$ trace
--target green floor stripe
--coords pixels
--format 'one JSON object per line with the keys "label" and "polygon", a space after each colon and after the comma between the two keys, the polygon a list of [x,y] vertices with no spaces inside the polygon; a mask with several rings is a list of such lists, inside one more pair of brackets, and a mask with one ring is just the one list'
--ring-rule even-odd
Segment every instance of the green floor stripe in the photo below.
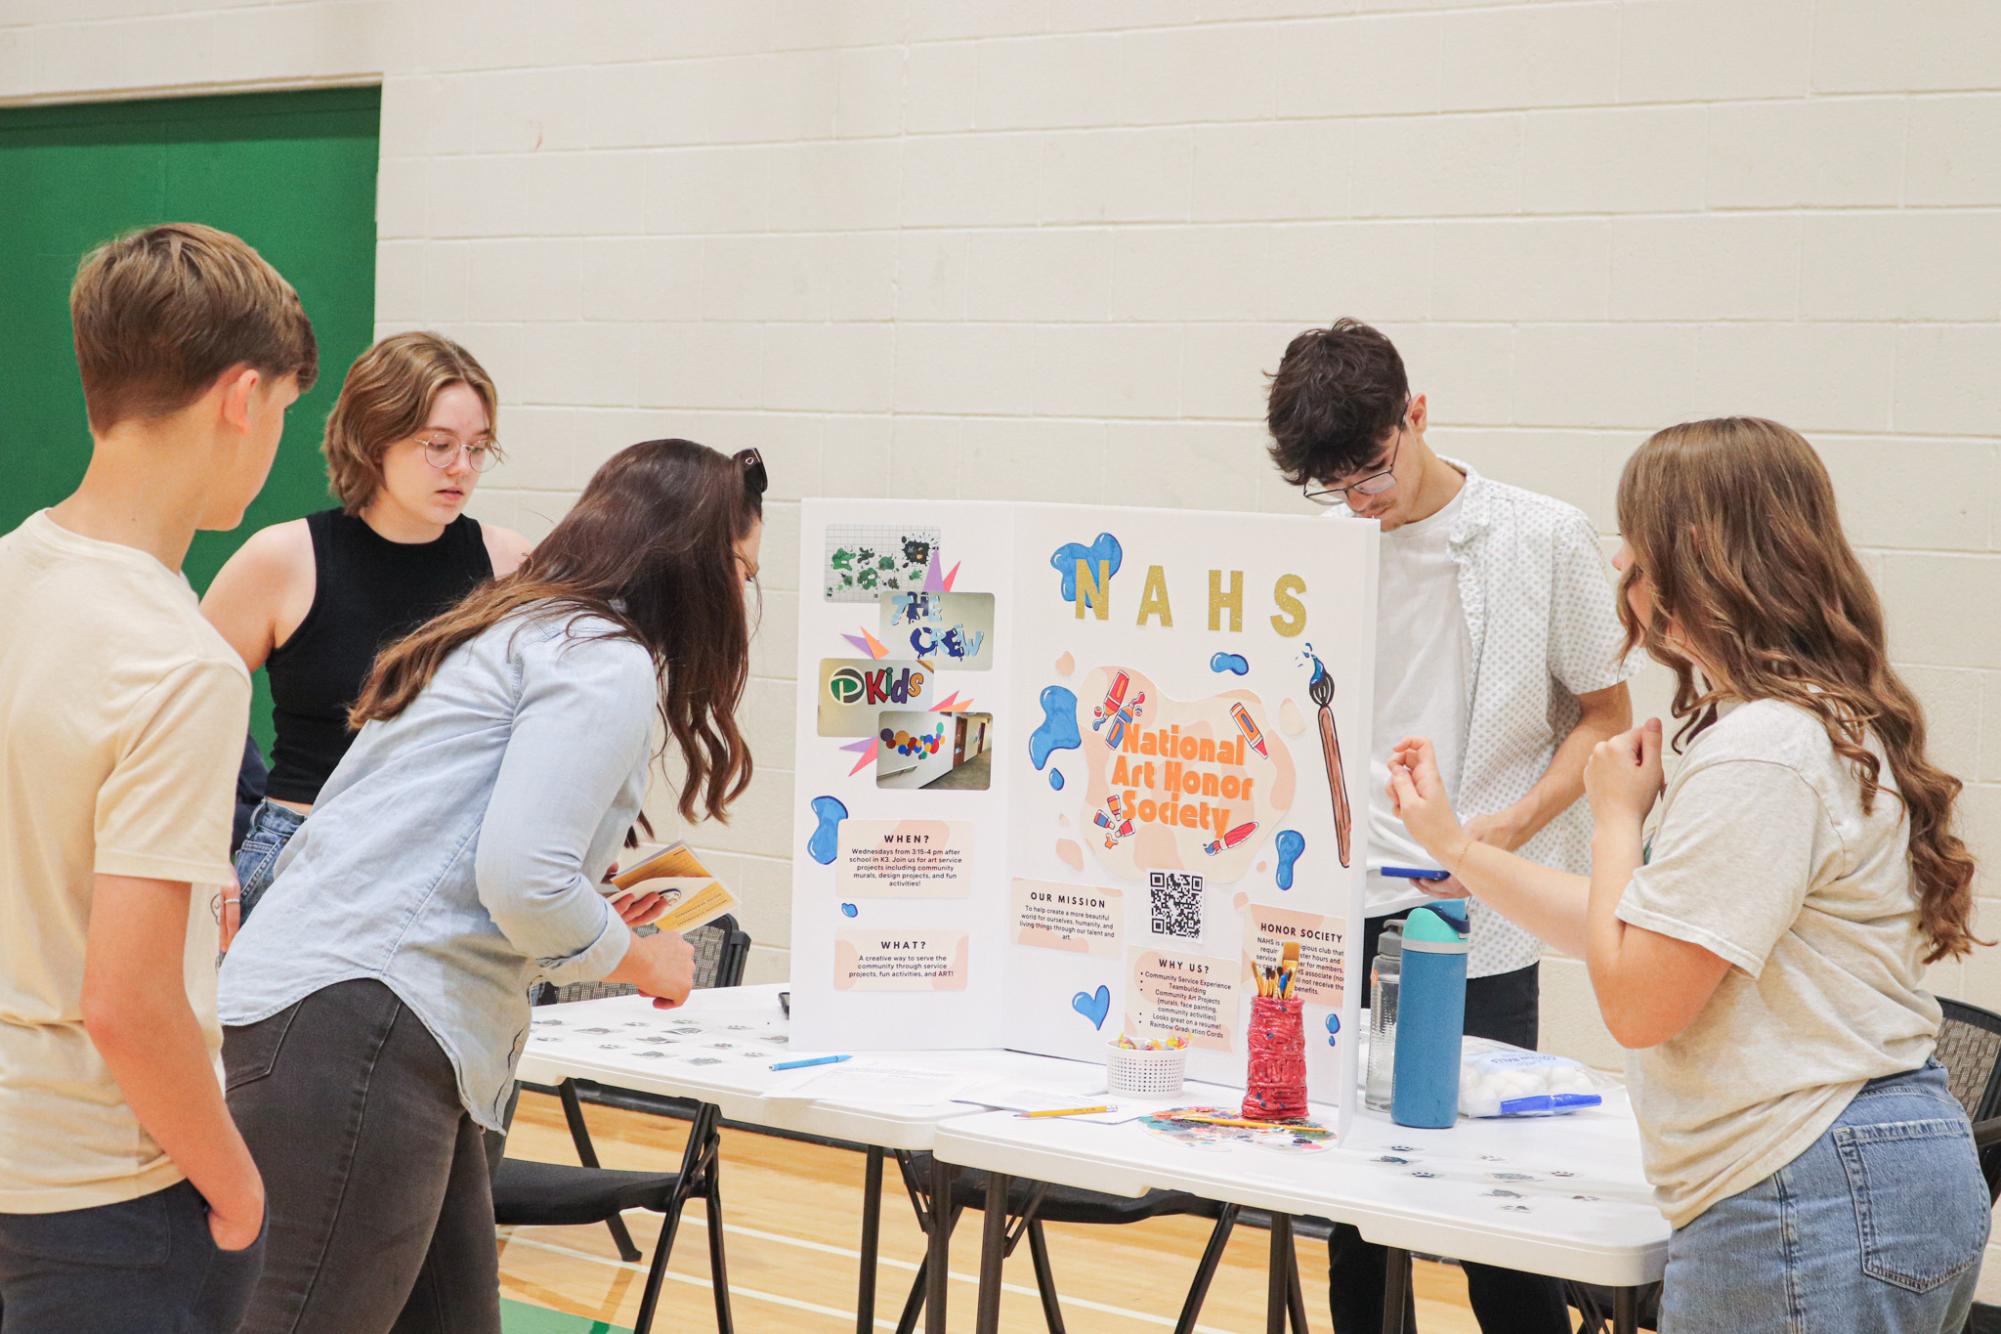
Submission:
{"label": "green floor stripe", "polygon": [[501,1298],[502,1328],[505,1334],[631,1334],[625,1327],[558,1312],[537,1306]]}

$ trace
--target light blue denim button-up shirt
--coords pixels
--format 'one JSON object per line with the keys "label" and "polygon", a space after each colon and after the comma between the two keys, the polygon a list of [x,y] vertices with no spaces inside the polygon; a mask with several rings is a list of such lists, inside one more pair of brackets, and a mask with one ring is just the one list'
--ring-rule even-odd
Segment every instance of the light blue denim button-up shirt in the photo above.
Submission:
{"label": "light blue denim button-up shirt", "polygon": [[630,638],[590,639],[611,625],[543,608],[498,624],[450,653],[422,693],[395,719],[365,725],[278,862],[276,878],[226,956],[220,979],[220,1014],[225,1026],[253,1024],[339,981],[378,978],[413,1010],[453,1063],[464,1107],[480,1125],[498,1131],[530,1017],[528,994],[537,977],[560,983],[600,978],[621,963],[630,932],[596,888],[642,804],[658,690],[651,654]]}

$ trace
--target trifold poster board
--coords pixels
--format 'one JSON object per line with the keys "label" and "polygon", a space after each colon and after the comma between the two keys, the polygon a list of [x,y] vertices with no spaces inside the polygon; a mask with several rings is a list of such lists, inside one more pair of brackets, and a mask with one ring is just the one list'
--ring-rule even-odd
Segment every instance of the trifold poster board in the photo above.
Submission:
{"label": "trifold poster board", "polygon": [[1364,891],[1377,558],[1375,525],[1313,518],[993,502],[807,500],[803,507],[792,989],[793,1040],[804,1050],[999,1047],[1098,1061],[1122,1032],[1139,1040],[1187,1034],[1189,1077],[1241,1085],[1256,973],[1297,939],[1312,1096],[1352,1104]]}

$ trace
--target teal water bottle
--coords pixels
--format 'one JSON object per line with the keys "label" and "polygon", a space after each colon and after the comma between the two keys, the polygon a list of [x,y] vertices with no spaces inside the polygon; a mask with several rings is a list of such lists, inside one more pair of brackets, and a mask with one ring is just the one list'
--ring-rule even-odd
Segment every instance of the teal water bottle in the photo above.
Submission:
{"label": "teal water bottle", "polygon": [[1396,1124],[1416,1128],[1450,1128],[1458,1114],[1461,1049],[1464,1027],[1468,943],[1463,904],[1441,904],[1411,911],[1404,932],[1401,994],[1396,1032],[1391,1117]]}

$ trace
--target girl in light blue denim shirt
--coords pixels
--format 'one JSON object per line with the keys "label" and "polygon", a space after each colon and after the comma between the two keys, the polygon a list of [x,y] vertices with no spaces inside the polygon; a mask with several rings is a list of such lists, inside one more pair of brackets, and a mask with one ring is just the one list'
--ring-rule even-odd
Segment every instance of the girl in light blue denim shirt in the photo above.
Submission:
{"label": "girl in light blue denim shirt", "polygon": [[499,1331],[498,1283],[484,1130],[501,1130],[535,983],[603,979],[633,984],[665,1008],[687,997],[693,953],[679,936],[629,931],[659,913],[658,899],[615,908],[597,886],[642,807],[657,713],[687,772],[677,806],[685,819],[720,815],[748,783],[752,763],[733,716],[749,670],[745,584],[756,577],[765,471],[755,450],[729,457],[685,440],[631,445],[599,469],[572,510],[518,569],[383,652],[353,712],[359,734],[280,860],[268,897],[280,907],[250,919],[226,956],[219,990],[230,1108],[266,1178],[270,1226],[264,1272],[243,1330],[388,1331],[407,1315],[448,1309],[454,1329]]}

